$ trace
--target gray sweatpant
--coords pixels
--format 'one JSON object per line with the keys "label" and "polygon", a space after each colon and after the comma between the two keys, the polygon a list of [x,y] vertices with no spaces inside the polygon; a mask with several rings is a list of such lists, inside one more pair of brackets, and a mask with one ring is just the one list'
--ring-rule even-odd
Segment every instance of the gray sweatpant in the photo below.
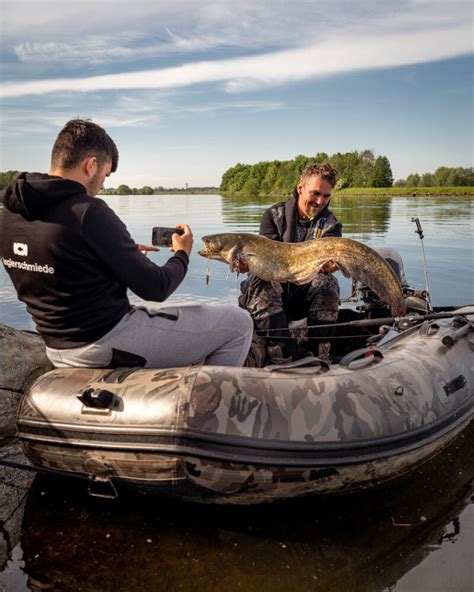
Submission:
{"label": "gray sweatpant", "polygon": [[235,306],[227,305],[214,306],[208,305],[191,305],[189,306],[169,306],[158,308],[147,306],[134,306],[111,331],[94,343],[71,349],[57,349],[47,348],[47,356],[56,367],[102,367],[137,366],[153,368],[181,367],[202,362],[207,365],[242,366],[249,350],[253,332],[253,323],[249,313]]}

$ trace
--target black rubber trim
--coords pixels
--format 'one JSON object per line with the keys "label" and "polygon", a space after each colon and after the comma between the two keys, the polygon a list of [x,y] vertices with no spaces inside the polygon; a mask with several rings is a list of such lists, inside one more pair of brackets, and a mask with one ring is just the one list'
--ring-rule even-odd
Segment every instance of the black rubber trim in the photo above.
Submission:
{"label": "black rubber trim", "polygon": [[434,441],[471,419],[474,408],[473,402],[469,400],[466,404],[436,422],[400,434],[356,442],[352,441],[323,443],[266,441],[215,434],[194,434],[189,431],[174,432],[170,431],[153,434],[141,433],[118,433],[111,430],[102,433],[28,425],[22,420],[18,435],[21,440],[68,447],[93,448],[103,450],[126,451],[173,454],[179,454],[232,462],[269,465],[304,466],[351,464],[378,459],[400,454],[421,447]]}

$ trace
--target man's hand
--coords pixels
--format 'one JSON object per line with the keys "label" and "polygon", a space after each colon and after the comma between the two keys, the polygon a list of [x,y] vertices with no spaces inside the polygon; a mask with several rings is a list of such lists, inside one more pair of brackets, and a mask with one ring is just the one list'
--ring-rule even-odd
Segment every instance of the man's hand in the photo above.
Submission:
{"label": "man's hand", "polygon": [[247,262],[243,259],[239,259],[238,270],[239,273],[247,273],[249,272],[249,268]]}
{"label": "man's hand", "polygon": [[320,273],[327,273],[325,274],[333,273],[337,271],[338,271],[338,267],[336,263],[334,261],[330,260],[320,269]]}
{"label": "man's hand", "polygon": [[175,252],[182,250],[189,256],[191,252],[193,244],[193,235],[191,230],[189,226],[185,224],[177,224],[175,227],[181,229],[185,232],[181,235],[174,233],[172,236],[172,246],[170,247],[170,251]]}
{"label": "man's hand", "polygon": [[146,256],[150,251],[155,252],[160,250],[158,247],[145,245],[139,244],[137,244],[137,246],[141,253]]}

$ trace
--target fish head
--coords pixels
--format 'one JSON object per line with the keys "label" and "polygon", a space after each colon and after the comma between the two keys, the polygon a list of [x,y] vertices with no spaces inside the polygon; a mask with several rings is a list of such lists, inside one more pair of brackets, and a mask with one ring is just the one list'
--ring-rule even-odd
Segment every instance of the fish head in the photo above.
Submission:
{"label": "fish head", "polygon": [[242,241],[241,236],[237,233],[220,233],[203,236],[201,240],[203,241],[205,248],[198,251],[198,254],[203,257],[228,263],[232,263],[241,250],[242,246]]}

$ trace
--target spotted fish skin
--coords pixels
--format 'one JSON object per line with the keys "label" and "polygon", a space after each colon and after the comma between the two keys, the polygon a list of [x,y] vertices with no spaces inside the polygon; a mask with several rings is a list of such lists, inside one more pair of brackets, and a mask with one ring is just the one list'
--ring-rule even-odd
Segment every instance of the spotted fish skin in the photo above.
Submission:
{"label": "spotted fish skin", "polygon": [[270,282],[304,284],[310,282],[327,262],[334,262],[344,275],[359,281],[366,285],[384,302],[390,305],[392,314],[404,314],[406,307],[402,287],[394,271],[384,258],[373,249],[353,239],[334,237],[329,237],[297,243],[286,243],[272,240],[262,236],[249,233],[221,233],[201,237],[206,249],[198,251],[201,256],[228,263],[233,271],[237,270],[241,260],[245,262],[251,274]]}

